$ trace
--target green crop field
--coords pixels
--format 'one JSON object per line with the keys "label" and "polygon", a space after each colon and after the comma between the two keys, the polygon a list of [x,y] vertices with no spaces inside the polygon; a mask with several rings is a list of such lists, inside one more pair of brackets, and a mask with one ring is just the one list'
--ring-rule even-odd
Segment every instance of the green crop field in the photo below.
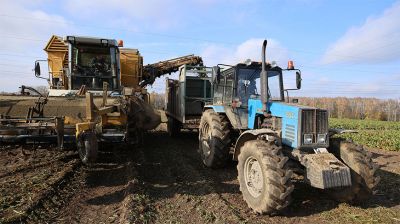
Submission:
{"label": "green crop field", "polygon": [[364,120],[340,119],[332,118],[329,120],[331,128],[338,128],[349,129],[358,131],[358,133],[349,133],[343,134],[343,137],[352,139],[356,142],[364,145],[368,147],[386,149],[394,151],[400,151],[400,122],[390,122],[384,121]]}

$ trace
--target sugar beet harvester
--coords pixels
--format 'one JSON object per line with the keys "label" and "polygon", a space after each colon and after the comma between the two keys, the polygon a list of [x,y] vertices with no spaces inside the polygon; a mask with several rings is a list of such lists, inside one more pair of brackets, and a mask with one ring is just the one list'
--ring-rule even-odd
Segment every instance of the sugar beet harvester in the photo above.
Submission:
{"label": "sugar beet harvester", "polygon": [[30,87],[21,86],[21,95],[0,95],[0,143],[4,144],[12,142],[25,143],[31,142],[38,143],[50,141],[56,141],[61,148],[66,140],[71,140],[76,142],[80,157],[85,164],[96,160],[98,141],[103,141],[137,143],[141,141],[141,136],[144,131],[155,128],[161,121],[159,112],[153,109],[149,104],[150,98],[146,91],[146,85],[153,83],[156,78],[162,75],[177,71],[178,67],[184,64],[196,65],[202,63],[202,58],[190,55],[143,66],[143,59],[138,50],[123,47],[116,40],[99,38],[72,36],[64,37],[52,36],[45,48],[48,58],[44,62],[48,67],[49,75],[44,77],[41,73],[40,60],[35,62],[35,75],[39,78],[46,79],[49,84],[48,94],[43,94]]}
{"label": "sugar beet harvester", "polygon": [[285,92],[283,80],[283,73],[296,73],[297,90],[301,87],[301,72],[293,67],[293,63],[288,63],[288,69],[284,69],[265,62],[265,52],[267,43],[265,39],[262,51],[262,62],[250,62],[229,67],[221,72],[219,67],[214,67],[213,84],[213,103],[205,106],[199,128],[199,152],[203,162],[206,166],[214,168],[224,166],[228,160],[232,158],[237,161],[238,178],[242,195],[248,206],[258,213],[265,214],[276,213],[290,204],[290,196],[294,188],[291,180],[293,171],[303,176],[311,186],[329,191],[338,199],[342,201],[350,201],[362,199],[371,194],[379,181],[375,174],[377,166],[372,163],[371,156],[363,147],[352,142],[333,136],[342,130],[336,130],[328,129],[328,112],[324,109],[302,106],[285,101]]}

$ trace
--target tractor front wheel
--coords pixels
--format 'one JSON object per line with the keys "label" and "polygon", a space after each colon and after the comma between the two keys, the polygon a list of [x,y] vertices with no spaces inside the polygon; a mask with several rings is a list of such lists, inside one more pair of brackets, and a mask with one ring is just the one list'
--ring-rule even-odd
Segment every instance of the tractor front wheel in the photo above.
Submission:
{"label": "tractor front wheel", "polygon": [[96,160],[98,151],[98,145],[97,138],[95,133],[91,131],[87,131],[80,134],[77,140],[77,147],[81,161],[85,164],[93,163]]}
{"label": "tractor front wheel", "polygon": [[258,214],[274,214],[286,207],[290,202],[290,195],[294,188],[294,187],[291,181],[292,171],[287,166],[288,157],[284,156],[281,151],[281,147],[277,146],[274,142],[267,142],[263,140],[252,140],[246,142],[242,147],[239,154],[237,167],[238,171],[238,179],[243,197],[249,207]]}
{"label": "tractor front wheel", "polygon": [[367,198],[374,193],[374,190],[379,182],[380,178],[376,175],[377,165],[373,163],[370,153],[365,150],[362,145],[358,145],[350,141],[345,140],[341,138],[335,138],[330,140],[330,146],[329,151],[346,164],[350,168],[351,172],[352,186],[344,188],[332,189],[330,191],[331,195],[337,200],[341,202],[354,202],[361,201]]}

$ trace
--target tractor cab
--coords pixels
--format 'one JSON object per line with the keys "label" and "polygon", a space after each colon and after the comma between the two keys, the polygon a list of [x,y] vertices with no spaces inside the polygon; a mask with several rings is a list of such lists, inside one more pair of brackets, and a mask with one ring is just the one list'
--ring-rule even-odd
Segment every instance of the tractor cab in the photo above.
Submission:
{"label": "tractor cab", "polygon": [[[252,129],[261,127],[259,123],[263,121],[258,120],[264,112],[262,106],[263,91],[267,90],[264,95],[269,99],[267,104],[269,113],[272,105],[278,103],[284,104],[289,100],[288,95],[285,99],[285,91],[287,94],[289,90],[298,90],[301,86],[301,75],[300,70],[294,69],[293,62],[289,61],[287,69],[283,69],[274,63],[265,65],[265,69],[267,74],[267,80],[263,80],[262,75],[262,63],[258,62],[254,62],[240,63],[234,66],[223,65],[215,66],[213,70],[213,103],[212,108],[220,113],[226,113],[230,120],[237,121],[232,123],[236,129]],[[287,75],[287,79],[296,79],[296,88],[284,89],[284,76]],[[296,72],[294,77],[292,72]],[[239,114],[239,116],[234,115]]]}
{"label": "tractor cab", "polygon": [[[252,62],[249,64],[240,63],[234,66],[230,66],[222,71],[215,73],[213,78],[214,82],[214,103],[226,104],[246,108],[250,99],[257,99],[261,100],[261,62]],[[277,66],[273,67],[269,64],[267,64],[268,68],[268,73],[269,87],[268,92],[269,98],[273,101],[284,101],[283,77],[282,72],[284,70]],[[216,71],[220,70],[219,66],[218,68],[214,69]]]}

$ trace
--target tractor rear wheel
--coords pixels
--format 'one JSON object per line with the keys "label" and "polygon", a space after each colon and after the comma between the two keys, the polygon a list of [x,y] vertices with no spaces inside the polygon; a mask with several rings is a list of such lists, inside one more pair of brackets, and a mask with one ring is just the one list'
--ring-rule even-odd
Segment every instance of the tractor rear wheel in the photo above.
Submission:
{"label": "tractor rear wheel", "polygon": [[83,132],[78,138],[77,143],[77,147],[80,158],[84,164],[94,163],[97,157],[98,149],[98,144],[97,140],[96,135],[94,132],[90,131],[88,132]]}
{"label": "tractor rear wheel", "polygon": [[329,151],[346,164],[350,168],[351,172],[352,186],[344,188],[334,189],[329,190],[332,196],[337,200],[341,202],[354,202],[361,201],[367,198],[374,193],[374,190],[381,179],[376,175],[376,170],[378,169],[378,165],[374,164],[371,157],[371,154],[364,149],[363,146],[354,143],[341,138],[334,138],[330,140],[330,146]]}
{"label": "tractor rear wheel", "polygon": [[282,154],[282,149],[273,142],[267,142],[263,140],[253,140],[245,142],[239,153],[237,166],[238,172],[238,177],[241,191],[244,199],[250,208],[257,213],[262,214],[272,214],[276,213],[289,205],[291,192],[293,191],[294,187],[291,180],[292,173],[287,164],[288,158]]}
{"label": "tractor rear wheel", "polygon": [[167,130],[170,137],[175,137],[179,135],[181,128],[182,125],[181,122],[180,122],[174,118],[170,117],[168,117]]}
{"label": "tractor rear wheel", "polygon": [[230,143],[231,141],[230,136],[230,132],[229,123],[227,119],[224,115],[220,115],[212,110],[208,110],[203,113],[201,119],[199,129],[199,152],[201,156],[203,163],[208,167],[215,168],[219,168],[225,166],[229,158]]}

